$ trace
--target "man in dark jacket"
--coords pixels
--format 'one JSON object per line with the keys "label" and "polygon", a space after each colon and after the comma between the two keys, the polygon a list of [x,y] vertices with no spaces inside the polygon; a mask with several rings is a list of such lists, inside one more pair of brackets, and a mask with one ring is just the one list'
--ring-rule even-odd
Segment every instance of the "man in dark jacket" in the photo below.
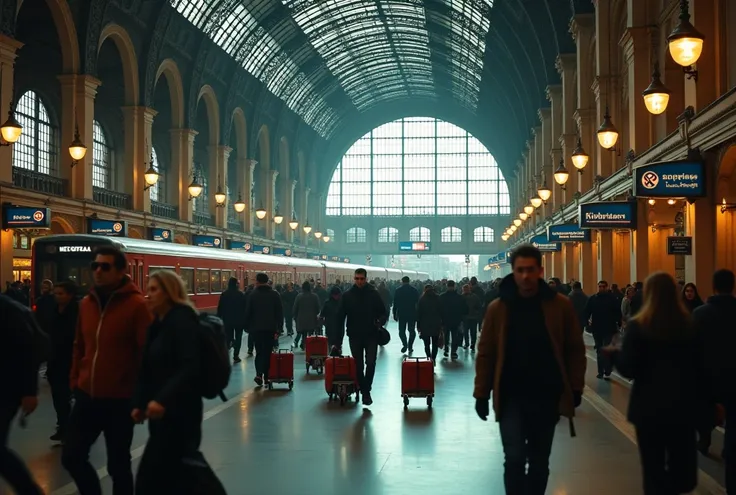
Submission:
{"label": "man in dark jacket", "polygon": [[634,317],[638,313],[642,306],[643,302],[643,282],[635,282],[634,287],[636,291],[632,298],[631,297],[630,305],[629,318]]}
{"label": "man in dark jacket", "polygon": [[372,405],[371,389],[375,372],[378,344],[378,328],[385,323],[387,314],[384,304],[377,290],[368,286],[367,281],[367,271],[361,267],[354,271],[354,285],[343,294],[338,315],[338,320],[342,326],[347,321],[347,331],[351,352],[356,362],[359,386],[362,396],[363,405]]}
{"label": "man in dark jacket", "polygon": [[576,281],[572,283],[572,290],[568,296],[572,303],[579,320],[581,330],[587,326],[587,317],[586,310],[589,297],[583,292],[581,283]]}
{"label": "man in dark jacket", "polygon": [[282,305],[284,312],[285,325],[288,336],[293,336],[294,331],[293,326],[294,321],[293,318],[293,309],[295,300],[297,296],[297,293],[294,289],[292,281],[286,284],[286,289],[281,293]]}
{"label": "man in dark jacket", "polygon": [[[736,316],[735,277],[733,271],[722,269],[715,272],[713,279],[713,289],[714,295],[708,298],[705,304],[694,310],[693,317],[699,332],[706,365],[706,378],[711,388],[712,401],[721,404],[725,407],[726,433],[724,441],[724,448],[726,467],[726,489],[728,493],[736,492],[736,426],[736,387],[736,361],[733,357],[733,351],[736,347],[736,332],[732,326]],[[711,442],[711,432],[713,428],[714,418],[705,418],[699,429],[699,449],[706,455]],[[727,426],[731,424],[731,435]]]}
{"label": "man in dark jacket", "polygon": [[609,356],[601,350],[609,345],[617,332],[622,322],[622,315],[620,306],[614,294],[610,292],[606,281],[600,280],[598,284],[598,293],[589,297],[585,312],[585,319],[589,333],[593,334],[597,356],[598,373],[596,378],[609,380],[612,369],[612,364]]}
{"label": "man in dark jacket", "polygon": [[0,476],[14,489],[15,493],[33,495],[42,495],[43,491],[34,480],[22,460],[8,448],[8,438],[12,423],[20,408],[23,417],[35,412],[38,402],[38,364],[35,359],[33,334],[28,324],[28,319],[33,318],[29,310],[7,296],[0,295],[0,318],[2,318],[2,331],[0,331],[0,374],[3,378],[0,382]]}
{"label": "man in dark jacket", "polygon": [[[399,323],[399,334],[402,344],[402,353],[406,352],[408,347],[409,353],[413,353],[413,346],[416,336],[415,326],[416,320],[417,303],[419,299],[419,293],[410,283],[410,279],[407,275],[402,278],[402,285],[395,290],[393,304],[393,319]],[[406,334],[407,326],[409,333],[408,343]]]}
{"label": "man in dark jacket", "polygon": [[541,251],[530,245],[523,245],[513,250],[509,258],[513,273],[505,278],[500,287],[500,298],[491,303],[478,344],[474,393],[477,415],[485,421],[490,414],[489,403],[492,395],[496,419],[499,423],[505,458],[504,482],[507,494],[543,495],[546,489],[549,473],[549,461],[556,425],[561,414],[572,419],[575,407],[579,406],[585,381],[586,357],[581,331],[569,299],[553,290],[541,278],[543,273]]}
{"label": "man in dark jacket", "polygon": [[274,339],[277,338],[283,325],[283,309],[280,295],[268,285],[268,277],[264,272],[256,275],[256,286],[248,298],[245,317],[245,325],[250,335],[253,339],[256,353],[255,362],[256,376],[254,380],[259,387],[268,381],[270,361],[271,354],[274,346]]}
{"label": "man in dark jacket", "polygon": [[457,292],[454,280],[448,280],[446,285],[447,289],[440,297],[442,309],[442,322],[444,329],[445,340],[444,357],[448,357],[451,351],[451,359],[458,359],[457,350],[462,341],[461,325],[465,316],[468,314],[468,307],[462,296]]}
{"label": "man in dark jacket", "polygon": [[222,319],[228,341],[229,346],[233,348],[233,363],[241,363],[240,354],[244,324],[244,309],[246,305],[245,295],[239,290],[239,283],[236,277],[231,277],[228,282],[228,287],[220,296],[217,309],[217,316]]}

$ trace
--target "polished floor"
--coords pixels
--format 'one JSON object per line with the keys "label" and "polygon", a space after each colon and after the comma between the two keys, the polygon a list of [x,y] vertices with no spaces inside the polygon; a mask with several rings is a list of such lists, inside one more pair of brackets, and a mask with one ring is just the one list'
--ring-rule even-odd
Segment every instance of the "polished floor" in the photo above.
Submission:
{"label": "polished floor", "polygon": [[[287,495],[336,494],[369,495],[419,493],[451,495],[503,494],[503,457],[497,424],[480,421],[474,413],[472,396],[473,354],[462,350],[457,362],[438,361],[436,377],[436,396],[433,409],[428,411],[425,401],[415,398],[405,412],[400,395],[400,343],[392,322],[393,341],[379,352],[372,407],[350,403],[344,407],[327,400],[321,376],[304,374],[301,352],[296,354],[296,381],[293,392],[278,384],[273,391],[254,390],[252,357],[237,365],[228,392],[230,402],[209,401],[206,405],[202,451],[231,495]],[[577,438],[571,438],[566,420],[558,425],[551,461],[548,495],[613,495],[641,493],[640,471],[633,430],[624,418],[629,392],[628,381],[615,377],[609,382],[596,379],[594,354],[590,346],[585,398],[576,418]],[[44,381],[41,404],[25,430],[14,429],[10,444],[24,459],[47,492],[54,495],[78,493],[60,464],[60,449],[47,441],[55,421],[48,391]],[[698,494],[723,494],[723,466],[719,456],[723,432],[714,433],[713,458],[700,457],[701,473]],[[90,456],[102,480],[105,493],[111,493],[111,485],[105,469],[104,444],[100,440]],[[137,427],[132,449],[136,465],[146,439],[146,427]],[[424,355],[418,345],[415,354]],[[0,486],[0,493],[10,493]]]}

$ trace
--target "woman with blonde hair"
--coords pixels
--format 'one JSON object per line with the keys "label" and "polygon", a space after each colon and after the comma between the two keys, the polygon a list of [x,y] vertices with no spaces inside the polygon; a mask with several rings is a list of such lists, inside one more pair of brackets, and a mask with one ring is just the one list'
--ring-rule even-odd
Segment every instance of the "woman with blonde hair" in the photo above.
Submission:
{"label": "woman with blonde hair", "polygon": [[160,270],[150,274],[147,295],[149,307],[156,318],[149,328],[131,416],[138,424],[148,418],[149,436],[137,473],[135,490],[137,495],[168,493],[194,493],[191,480],[184,481],[196,471],[184,465],[194,459],[198,466],[206,467],[208,479],[214,476],[199,452],[202,434],[203,406],[200,385],[199,318],[198,313],[189,299],[184,281],[174,271]]}
{"label": "woman with blonde hair", "polygon": [[635,427],[643,474],[644,493],[648,495],[689,493],[697,487],[697,470],[696,429],[699,410],[703,401],[698,393],[705,388],[701,386],[703,366],[698,338],[688,310],[684,307],[677,284],[672,276],[664,272],[656,272],[646,279],[643,292],[643,304],[641,310],[629,320],[621,349],[615,353],[615,366],[623,376],[634,380],[628,410],[628,419]]}

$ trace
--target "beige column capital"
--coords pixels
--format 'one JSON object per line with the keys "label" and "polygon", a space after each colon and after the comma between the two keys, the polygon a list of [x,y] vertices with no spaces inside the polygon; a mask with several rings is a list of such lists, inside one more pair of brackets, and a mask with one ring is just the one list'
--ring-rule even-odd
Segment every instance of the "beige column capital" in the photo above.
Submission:
{"label": "beige column capital", "polygon": [[562,98],[562,84],[557,84],[555,85],[548,85],[545,90],[546,96],[548,101],[552,102],[557,101]]}
{"label": "beige column capital", "polygon": [[557,70],[560,75],[571,72],[576,70],[577,66],[577,55],[573,53],[566,54],[561,54],[557,57],[555,62],[555,66]]}
{"label": "beige column capital", "polygon": [[17,51],[21,49],[25,44],[13,38],[7,36],[3,34],[0,34],[0,58],[2,58],[3,62],[8,61],[14,62],[14,61],[17,56]]}
{"label": "beige column capital", "polygon": [[[551,116],[551,109],[549,108],[542,108],[538,109],[538,117],[540,121],[543,125],[547,123],[550,120]],[[542,127],[539,127],[540,130],[542,130]]]}
{"label": "beige column capital", "polygon": [[170,129],[169,131],[171,135],[176,137],[181,140],[185,143],[194,143],[195,139],[199,132],[193,129],[179,128],[181,129]]}
{"label": "beige column capital", "polygon": [[579,42],[581,36],[593,33],[595,26],[595,14],[577,14],[570,20],[570,32],[576,42]]}

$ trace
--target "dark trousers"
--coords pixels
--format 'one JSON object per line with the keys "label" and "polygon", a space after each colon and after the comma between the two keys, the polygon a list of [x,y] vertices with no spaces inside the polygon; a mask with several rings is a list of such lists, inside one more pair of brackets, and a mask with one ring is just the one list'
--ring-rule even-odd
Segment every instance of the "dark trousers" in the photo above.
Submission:
{"label": "dark trousers", "polygon": [[81,495],[103,495],[95,468],[89,462],[90,449],[100,435],[104,434],[107,457],[107,469],[113,483],[113,495],[132,495],[134,487],[130,451],[133,435],[134,425],[131,415],[131,401],[127,399],[94,399],[79,391],[74,394],[76,400],[70,416],[62,453],[62,464],[74,480]]}
{"label": "dark trousers", "polygon": [[326,327],[326,335],[328,339],[328,344],[330,348],[335,347],[341,349],[344,338],[345,332],[343,328],[339,325],[335,328]]}
{"label": "dark trousers", "polygon": [[507,495],[544,495],[549,477],[549,461],[556,425],[559,419],[558,399],[520,398],[509,397],[504,400],[499,423],[501,437],[505,458],[504,482]]}
{"label": "dark trousers", "polygon": [[235,357],[239,356],[242,344],[243,328],[237,325],[226,323],[225,326],[226,335],[227,337],[229,346],[233,348],[233,356]]}
{"label": "dark trousers", "polygon": [[294,340],[294,346],[298,346],[301,340],[301,346],[303,349],[306,344],[306,336],[318,335],[322,332],[314,330],[302,330],[298,331]]}
{"label": "dark trousers", "polygon": [[672,495],[691,492],[697,485],[698,460],[696,446],[696,429],[694,424],[669,424],[658,418],[648,423],[635,425],[638,447],[642,469],[644,490],[644,495]]}
{"label": "dark trousers", "polygon": [[252,339],[255,349],[256,355],[254,360],[256,375],[262,376],[267,380],[270,363],[270,358],[273,351],[274,343],[274,335],[270,332],[254,332],[249,335],[249,344]]}
{"label": "dark trousers", "polygon": [[17,414],[21,400],[14,400],[10,401],[5,398],[0,398],[0,477],[4,479],[13,489],[17,495],[43,495],[41,488],[37,485],[32,476],[20,457],[8,448],[7,444],[12,423]]}
{"label": "dark trousers", "polygon": [[[171,493],[191,493],[188,489],[179,485],[177,490],[177,482],[182,479],[184,467],[184,459],[197,453],[201,442],[202,407],[200,403],[198,410],[186,410],[187,418],[177,417],[148,420],[149,436],[136,474],[135,495]],[[197,407],[196,405],[182,404],[179,407]]]}
{"label": "dark trousers", "polygon": [[362,393],[371,392],[375,372],[378,348],[377,340],[375,335],[363,336],[349,337],[349,342],[351,353],[356,363],[358,383]]}
{"label": "dark trousers", "polygon": [[[399,336],[402,343],[402,347],[407,347],[411,350],[413,350],[413,345],[416,338],[416,330],[415,332],[416,320],[414,319],[407,319],[399,318],[398,324],[399,326]],[[408,328],[409,335],[408,342],[406,334]]]}
{"label": "dark trousers", "polygon": [[50,364],[47,370],[47,378],[51,391],[53,406],[57,416],[57,426],[60,432],[65,432],[66,430],[71,410],[71,391],[69,385],[69,377],[70,371],[69,367]]}
{"label": "dark trousers", "polygon": [[439,336],[423,336],[422,339],[424,343],[425,352],[426,356],[434,361],[436,359],[438,352],[438,346]]}
{"label": "dark trousers", "polygon": [[285,312],[284,314],[285,324],[287,332],[287,335],[292,335],[294,331],[293,328],[293,324],[294,322],[293,317],[291,313],[287,313]]}
{"label": "dark trousers", "polygon": [[479,321],[475,319],[465,319],[463,323],[463,337],[464,345],[469,346],[474,348],[476,344],[478,332]]}
{"label": "dark trousers", "polygon": [[598,375],[603,374],[610,375],[612,371],[612,364],[609,356],[602,352],[603,348],[611,344],[613,334],[608,332],[595,332],[594,330],[593,334],[596,352],[597,354],[597,359]]}
{"label": "dark trousers", "polygon": [[728,402],[724,405],[725,411],[725,420],[726,424],[725,429],[723,455],[725,463],[726,479],[726,489],[727,493],[736,493],[736,401]]}
{"label": "dark trousers", "polygon": [[247,341],[248,353],[251,354],[253,353],[255,345],[255,339],[253,335],[253,333],[248,333]]}
{"label": "dark trousers", "polygon": [[445,351],[447,352],[451,350],[452,353],[456,353],[458,348],[461,343],[462,336],[459,329],[459,325],[455,326],[451,326],[445,327],[444,331],[445,347]]}

